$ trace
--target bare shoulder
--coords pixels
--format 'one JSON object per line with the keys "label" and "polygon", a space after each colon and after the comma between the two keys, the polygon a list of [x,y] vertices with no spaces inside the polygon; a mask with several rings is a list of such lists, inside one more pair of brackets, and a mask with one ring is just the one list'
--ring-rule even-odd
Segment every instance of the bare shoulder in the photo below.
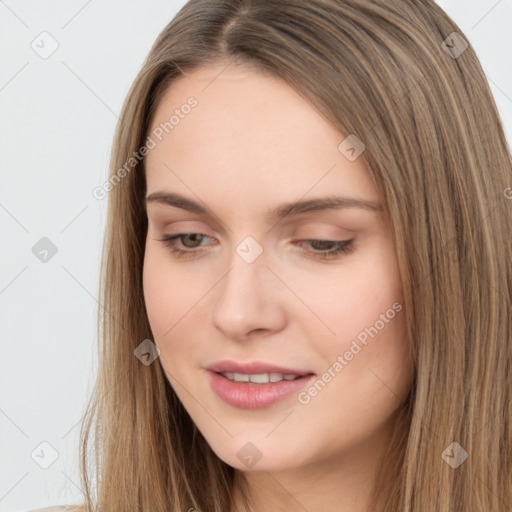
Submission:
{"label": "bare shoulder", "polygon": [[52,506],[44,508],[34,509],[33,509],[27,512],[80,512],[82,508],[81,506],[77,505],[55,505],[57,506]]}

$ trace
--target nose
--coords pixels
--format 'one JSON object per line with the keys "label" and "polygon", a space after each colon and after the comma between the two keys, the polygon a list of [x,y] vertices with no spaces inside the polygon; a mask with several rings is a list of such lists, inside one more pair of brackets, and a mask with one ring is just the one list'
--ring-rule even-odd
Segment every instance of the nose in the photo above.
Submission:
{"label": "nose", "polygon": [[267,266],[267,259],[264,251],[255,261],[247,262],[235,252],[230,260],[230,269],[216,288],[212,318],[213,325],[222,332],[224,336],[236,340],[244,340],[257,334],[260,336],[277,332],[284,328],[286,320],[286,314],[284,305],[285,295],[285,287]]}

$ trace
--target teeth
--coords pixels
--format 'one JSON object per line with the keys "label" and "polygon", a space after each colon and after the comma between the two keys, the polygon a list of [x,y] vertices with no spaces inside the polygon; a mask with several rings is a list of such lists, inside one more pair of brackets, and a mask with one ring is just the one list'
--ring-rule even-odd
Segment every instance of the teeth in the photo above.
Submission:
{"label": "teeth", "polygon": [[272,382],[278,382],[284,380],[294,380],[302,376],[298,375],[292,374],[285,374],[273,372],[269,373],[257,374],[245,374],[233,372],[221,372],[222,375],[231,380],[239,382],[250,382],[254,383],[261,384]]}

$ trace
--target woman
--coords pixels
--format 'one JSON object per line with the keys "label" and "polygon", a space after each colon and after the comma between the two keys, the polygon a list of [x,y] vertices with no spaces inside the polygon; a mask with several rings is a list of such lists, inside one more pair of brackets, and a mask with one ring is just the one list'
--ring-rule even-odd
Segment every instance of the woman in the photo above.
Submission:
{"label": "woman", "polygon": [[[109,202],[102,285],[100,370],[82,430],[81,467],[86,500],[77,510],[215,512],[298,510],[410,512],[426,511],[502,512],[512,507],[511,389],[512,165],[501,121],[479,61],[458,26],[432,1],[349,0],[337,1],[190,0],[159,35],[126,99],[115,139],[110,178],[103,188]],[[98,457],[97,481],[92,484],[86,454],[92,432]]]}

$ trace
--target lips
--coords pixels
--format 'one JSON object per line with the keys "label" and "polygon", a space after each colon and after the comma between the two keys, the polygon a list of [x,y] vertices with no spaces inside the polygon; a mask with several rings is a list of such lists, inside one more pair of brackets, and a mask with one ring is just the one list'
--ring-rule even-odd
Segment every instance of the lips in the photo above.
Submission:
{"label": "lips", "polygon": [[299,377],[294,380],[284,380],[277,382],[271,382],[263,384],[243,383],[232,381],[225,377],[213,371],[208,371],[208,377],[209,383],[212,389],[221,400],[233,407],[251,410],[259,409],[268,407],[290,398],[294,395],[298,393],[315,378],[312,374],[303,377]]}
{"label": "lips", "polygon": [[205,367],[206,369],[216,373],[225,372],[229,372],[247,374],[277,373],[297,375],[299,376],[314,375],[310,370],[293,368],[278,365],[271,363],[255,361],[242,362],[231,360],[222,360]]}

